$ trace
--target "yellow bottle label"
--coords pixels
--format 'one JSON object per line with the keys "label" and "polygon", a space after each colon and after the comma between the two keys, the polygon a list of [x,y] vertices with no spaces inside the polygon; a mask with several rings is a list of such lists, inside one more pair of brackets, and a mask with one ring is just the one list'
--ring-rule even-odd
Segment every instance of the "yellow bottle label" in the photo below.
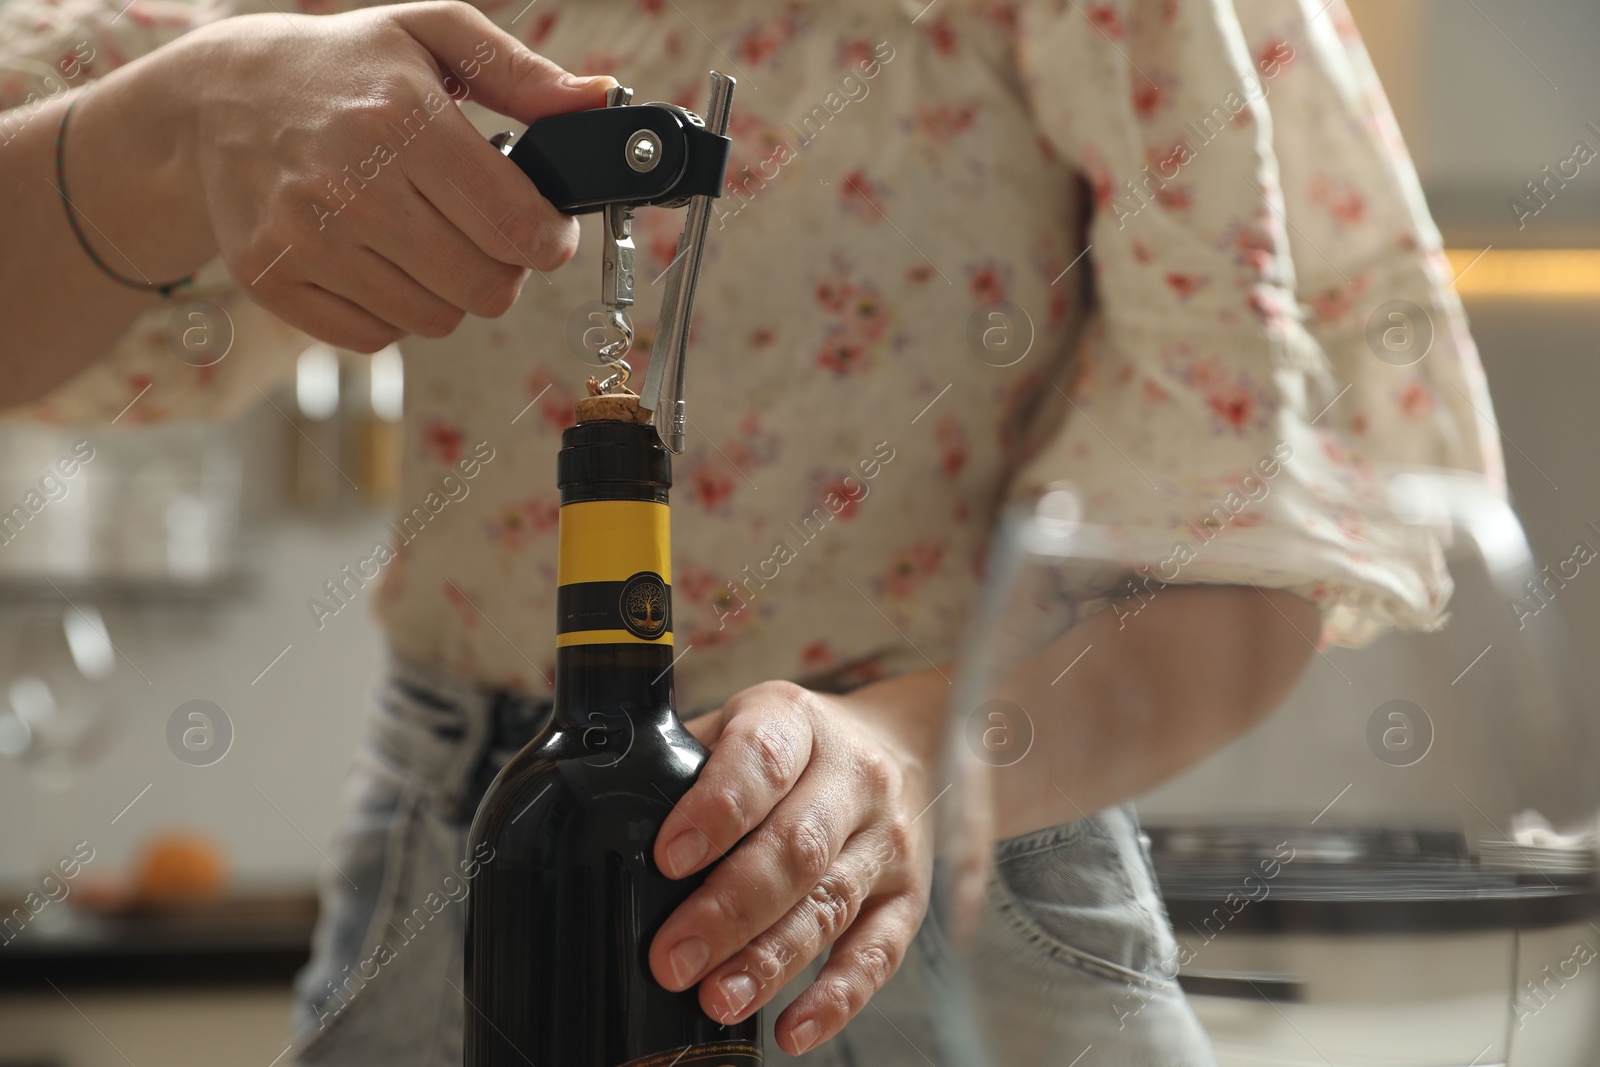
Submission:
{"label": "yellow bottle label", "polygon": [[571,502],[560,507],[558,537],[558,647],[585,644],[630,643],[673,644],[670,611],[670,508],[664,504],[633,499]]}

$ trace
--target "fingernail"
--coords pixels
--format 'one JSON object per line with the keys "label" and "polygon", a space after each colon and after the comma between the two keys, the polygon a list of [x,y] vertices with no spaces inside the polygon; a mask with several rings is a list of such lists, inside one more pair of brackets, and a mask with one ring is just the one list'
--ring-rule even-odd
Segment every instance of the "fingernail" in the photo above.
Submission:
{"label": "fingernail", "polygon": [[719,984],[730,1016],[736,1016],[752,1002],[756,994],[756,987],[754,981],[748,974],[740,972],[723,979]]}
{"label": "fingernail", "polygon": [[795,1027],[792,1035],[796,1050],[796,1055],[803,1054],[815,1045],[821,1033],[821,1025],[816,1019],[808,1019]]}
{"label": "fingernail", "polygon": [[667,872],[668,876],[674,878],[682,877],[699,865],[706,855],[709,843],[699,831],[691,830],[681,835],[670,844],[666,850]]}
{"label": "fingernail", "polygon": [[710,950],[708,945],[704,940],[697,937],[691,937],[679,943],[669,952],[669,962],[675,983],[681,987],[688,987],[709,962]]}
{"label": "fingernail", "polygon": [[607,75],[596,75],[584,76],[568,73],[560,77],[560,82],[565,86],[573,88],[587,88],[603,82],[609,82],[615,85],[615,79]]}

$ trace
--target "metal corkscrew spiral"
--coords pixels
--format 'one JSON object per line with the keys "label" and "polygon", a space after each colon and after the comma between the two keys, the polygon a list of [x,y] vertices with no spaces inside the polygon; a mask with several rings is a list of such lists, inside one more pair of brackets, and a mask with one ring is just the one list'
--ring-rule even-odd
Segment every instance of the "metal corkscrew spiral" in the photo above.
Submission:
{"label": "metal corkscrew spiral", "polygon": [[601,380],[597,385],[601,393],[629,392],[627,384],[632,374],[632,367],[625,357],[631,349],[635,334],[627,317],[621,309],[611,309],[608,313],[608,326],[619,335],[617,340],[609,342],[598,349],[596,354],[605,365],[616,368],[614,372]]}

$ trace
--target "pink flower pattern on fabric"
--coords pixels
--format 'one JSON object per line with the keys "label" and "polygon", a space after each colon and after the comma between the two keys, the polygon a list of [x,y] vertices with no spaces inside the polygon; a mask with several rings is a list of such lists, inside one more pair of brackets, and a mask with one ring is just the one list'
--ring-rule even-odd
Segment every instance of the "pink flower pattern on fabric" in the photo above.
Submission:
{"label": "pink flower pattern on fabric", "polygon": [[[675,625],[683,706],[702,707],[758,681],[850,667],[856,679],[921,668],[953,653],[976,587],[997,501],[1065,478],[1078,488],[1090,518],[1170,540],[1192,539],[1244,477],[1271,464],[1270,492],[1233,515],[1217,535],[1305,565],[1261,569],[1251,581],[1301,592],[1324,608],[1324,642],[1360,643],[1385,626],[1421,627],[1436,621],[1451,590],[1435,545],[1385,521],[1378,500],[1385,465],[1440,465],[1504,481],[1482,370],[1388,109],[1344,5],[1286,5],[1276,0],[945,0],[924,18],[890,0],[770,4],[721,0],[548,0],[487,8],[531,46],[579,73],[613,73],[648,98],[701,106],[707,68],[740,76],[728,188],[715,213],[691,343],[688,449],[674,463]],[[529,282],[517,307],[496,323],[471,318],[445,341],[406,340],[406,442],[398,508],[407,511],[483,440],[499,457],[389,566],[376,606],[396,650],[488,683],[542,689],[554,640],[555,452],[590,367],[565,350],[568,317],[597,296],[598,261],[591,231],[572,266]],[[159,312],[138,324],[107,359],[17,417],[108,422],[148,385],[127,421],[229,415],[285,374],[307,340],[264,313],[214,264],[195,292],[228,308],[239,338],[227,361],[199,371],[166,352]],[[272,9],[266,2],[140,2],[117,19],[122,0],[13,0],[0,15],[0,69],[46,68],[92,26],[95,77],[212,17]],[[1365,348],[1363,326],[1376,307],[1411,300],[1433,320],[1434,350],[1414,367],[1393,368]],[[636,367],[644,367],[680,216],[641,211]],[[1025,311],[1033,334],[1026,359],[997,367],[968,345],[969,322],[1002,301]],[[8,72],[0,103],[15,106],[38,87]],[[1239,580],[1208,569],[1203,550],[1182,580]],[[300,0],[302,11],[347,10],[351,0]]]}

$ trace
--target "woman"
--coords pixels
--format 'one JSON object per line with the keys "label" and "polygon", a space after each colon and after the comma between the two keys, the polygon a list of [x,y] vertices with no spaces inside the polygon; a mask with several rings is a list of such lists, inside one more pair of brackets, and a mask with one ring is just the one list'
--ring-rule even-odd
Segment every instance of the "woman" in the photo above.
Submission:
{"label": "woman", "polygon": [[[921,984],[940,972],[938,931],[917,938],[930,880],[935,750],[952,656],[999,500],[1070,477],[1091,518],[1180,538],[1194,523],[1295,566],[1240,572],[1197,557],[1129,628],[1108,611],[1069,631],[1052,652],[1099,646],[1034,709],[1037,753],[994,780],[996,859],[977,933],[980,1002],[1008,1063],[1069,1063],[1087,1043],[1121,1063],[1212,1063],[1208,1045],[1172,977],[1173,942],[1126,802],[1219,748],[1273,709],[1319,643],[1359,644],[1383,628],[1429,626],[1450,592],[1434,547],[1382,521],[1375,468],[1417,462],[1501,475],[1483,379],[1410,168],[1344,7],[1243,0],[816,2],[783,6],[695,0],[485,6],[506,29],[451,4],[217,20],[184,3],[61,10],[8,0],[6,47],[46,69],[87,41],[79,82],[148,52],[76,96],[79,115],[13,81],[0,227],[22,236],[0,265],[9,397],[37,418],[133,420],[226,412],[313,336],[368,352],[401,337],[408,385],[401,511],[424,499],[466,457],[487,455],[469,496],[440,514],[388,565],[378,608],[393,654],[333,859],[361,890],[330,871],[314,961],[299,983],[302,1063],[460,1062],[460,909],[447,909],[369,984],[339,983],[454,865],[482,786],[538,721],[553,648],[554,453],[586,369],[560,340],[594,297],[594,247],[572,251],[574,234],[439,97],[450,90],[518,120],[599,104],[606,81],[570,84],[526,49],[694,107],[711,67],[740,77],[729,185],[713,228],[695,326],[688,448],[676,465],[678,698],[714,751],[704,775],[659,834],[656,862],[680,877],[732,855],[659,931],[649,957],[656,977],[724,1019],[743,1018],[829,952],[773,1023],[778,1047],[813,1062],[915,1063],[935,1054]],[[223,305],[235,323],[235,351],[203,375],[182,365],[142,328],[198,295]],[[1404,300],[1433,325],[1428,358],[1403,368],[1379,359],[1363,340],[1370,316]],[[647,210],[638,223],[641,355],[680,218]],[[106,278],[75,240],[62,204],[109,272],[158,290],[221,256],[169,299]],[[799,544],[787,532],[831,493],[850,502]],[[1275,473],[1246,509],[1218,505],[1267,462]],[[994,358],[989,329],[1024,331],[1024,359]],[[58,139],[70,201],[51,179]]]}

